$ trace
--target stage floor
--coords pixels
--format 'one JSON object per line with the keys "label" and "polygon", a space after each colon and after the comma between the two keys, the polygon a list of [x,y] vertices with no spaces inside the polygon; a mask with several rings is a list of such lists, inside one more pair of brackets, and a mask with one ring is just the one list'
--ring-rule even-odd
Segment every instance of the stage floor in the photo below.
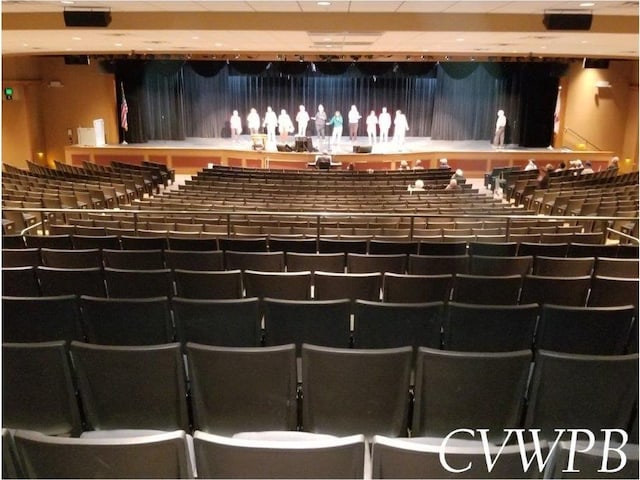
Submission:
{"label": "stage floor", "polygon": [[[490,152],[494,151],[515,152],[529,151],[533,153],[554,151],[561,152],[571,152],[567,149],[539,148],[527,148],[512,144],[499,148],[492,146],[488,140],[469,140],[455,141],[433,140],[429,137],[406,137],[404,144],[400,145],[392,141],[381,143],[377,142],[373,144],[371,153],[380,154],[414,153],[431,152],[449,152],[453,151],[466,152]],[[239,139],[221,138],[188,137],[183,141],[149,141],[145,143],[130,143],[121,146],[131,148],[160,148],[183,149],[218,149],[244,151],[253,150],[253,143],[250,135],[241,135]],[[368,137],[360,135],[355,142],[350,141],[348,137],[343,136],[340,142],[336,145],[330,144],[328,136],[324,141],[314,136],[312,140],[314,148],[321,152],[325,151],[332,154],[352,154],[354,145],[363,146],[370,145]],[[286,142],[281,142],[278,138],[277,142],[268,142],[264,151],[269,152],[277,152],[277,144],[286,144],[293,147],[295,143],[295,137],[289,136]]]}

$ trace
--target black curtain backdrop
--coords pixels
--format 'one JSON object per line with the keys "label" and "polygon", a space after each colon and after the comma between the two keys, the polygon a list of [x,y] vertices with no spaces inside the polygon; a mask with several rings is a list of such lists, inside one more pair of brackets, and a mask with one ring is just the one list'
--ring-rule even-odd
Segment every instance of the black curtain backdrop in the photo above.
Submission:
{"label": "black curtain backdrop", "polygon": [[[277,113],[284,108],[294,120],[299,105],[304,105],[312,117],[318,104],[323,104],[329,116],[339,109],[345,116],[351,105],[356,105],[362,117],[358,134],[365,135],[365,118],[372,109],[379,113],[384,106],[392,115],[399,109],[406,113],[410,128],[409,136],[430,137],[435,140],[492,140],[497,111],[503,109],[508,117],[506,143],[532,147],[548,146],[551,142],[558,79],[565,71],[564,65],[553,63],[422,62],[418,63],[352,62],[264,62],[162,61],[119,61],[115,68],[118,91],[118,112],[120,107],[120,81],[124,85],[129,111],[129,130],[125,136],[129,143],[142,143],[148,140],[183,140],[188,137],[230,137],[229,118],[236,109],[244,121],[244,133],[248,133],[246,118],[250,108],[256,108],[263,118],[268,105]],[[311,121],[307,135],[314,134]]]}

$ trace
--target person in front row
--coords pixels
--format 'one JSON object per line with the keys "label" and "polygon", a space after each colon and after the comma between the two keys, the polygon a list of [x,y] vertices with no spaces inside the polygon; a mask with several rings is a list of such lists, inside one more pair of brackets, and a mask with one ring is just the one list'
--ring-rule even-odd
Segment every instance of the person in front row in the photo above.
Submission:
{"label": "person in front row", "polygon": [[457,169],[452,176],[451,179],[455,179],[459,184],[465,182],[466,180],[463,172],[461,169]]}
{"label": "person in front row", "polygon": [[422,192],[420,191],[425,191],[424,185],[424,181],[420,179],[417,179],[414,183],[413,185],[408,185],[407,190],[411,195],[414,191]]}
{"label": "person in front row", "polygon": [[618,166],[619,161],[619,157],[617,156],[613,156],[610,161],[607,167],[607,170],[614,170],[617,172],[618,168],[619,170],[619,164]]}

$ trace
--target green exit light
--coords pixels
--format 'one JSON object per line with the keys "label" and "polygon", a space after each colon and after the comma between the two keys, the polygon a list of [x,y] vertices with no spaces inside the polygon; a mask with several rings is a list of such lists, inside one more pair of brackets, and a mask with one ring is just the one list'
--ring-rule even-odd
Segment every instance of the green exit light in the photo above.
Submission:
{"label": "green exit light", "polygon": [[11,100],[13,96],[14,92],[14,89],[11,87],[6,87],[4,90],[4,94],[6,99],[9,100]]}

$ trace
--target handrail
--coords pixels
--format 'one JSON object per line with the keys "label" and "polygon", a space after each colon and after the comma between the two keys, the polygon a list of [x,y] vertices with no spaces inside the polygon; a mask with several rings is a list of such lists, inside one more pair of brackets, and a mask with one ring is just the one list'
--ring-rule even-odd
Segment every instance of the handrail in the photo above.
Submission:
{"label": "handrail", "polygon": [[607,227],[606,230],[613,233],[636,242],[636,243],[640,245],[640,238],[637,238],[619,231],[612,228]]}
{"label": "handrail", "polygon": [[594,149],[599,151],[603,151],[604,150],[600,148],[594,144],[574,130],[570,128],[566,127],[565,126],[564,132],[566,133],[570,133],[594,148]]}
{"label": "handrail", "polygon": [[[510,215],[455,213],[436,214],[430,213],[362,212],[292,211],[259,211],[217,210],[206,213],[227,217],[227,234],[231,235],[232,215],[248,215],[256,217],[281,216],[315,217],[317,225],[317,239],[320,235],[320,219],[325,218],[342,217],[363,218],[384,217],[403,218],[410,218],[410,234],[409,238],[413,238],[415,218],[467,218],[472,219],[477,218],[495,220],[506,220],[505,233],[506,238],[510,234],[511,222],[515,220],[530,220],[535,219],[572,221],[607,221],[611,220],[638,221],[638,217],[624,216],[572,216],[517,214]],[[8,211],[54,213],[63,213],[68,214],[72,213],[85,214],[89,213],[108,214],[114,213],[132,215],[134,223],[134,230],[137,230],[138,216],[143,215],[178,215],[191,216],[202,214],[203,210],[144,210],[96,209],[46,208],[32,208],[4,207],[3,209]]]}

